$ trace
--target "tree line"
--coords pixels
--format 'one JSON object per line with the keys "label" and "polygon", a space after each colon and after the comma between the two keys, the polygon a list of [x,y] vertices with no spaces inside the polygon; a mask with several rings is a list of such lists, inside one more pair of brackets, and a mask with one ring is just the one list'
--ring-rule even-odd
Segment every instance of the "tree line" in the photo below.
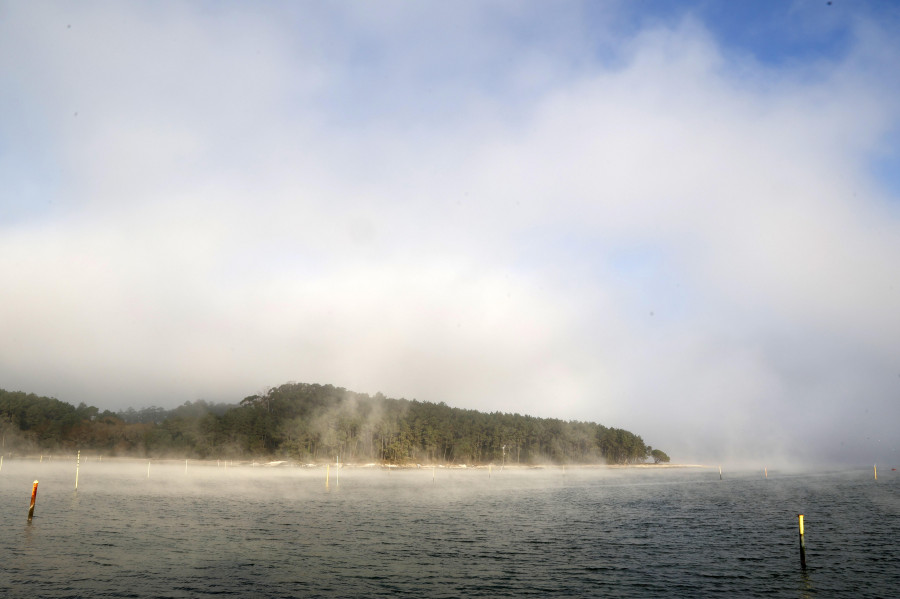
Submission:
{"label": "tree line", "polygon": [[0,429],[4,453],[84,449],[91,449],[111,455],[240,459],[267,458],[312,462],[331,461],[338,457],[344,463],[533,464],[543,463],[570,464],[668,462],[670,458],[662,451],[645,444],[641,437],[623,429],[606,427],[592,422],[568,421],[497,412],[489,413],[412,400],[387,398],[379,392],[372,396],[329,385],[288,383],[245,398],[237,404],[215,404],[203,401],[188,402],[172,410],[155,407],[109,412],[82,403],[75,407],[58,399],[0,390]]}

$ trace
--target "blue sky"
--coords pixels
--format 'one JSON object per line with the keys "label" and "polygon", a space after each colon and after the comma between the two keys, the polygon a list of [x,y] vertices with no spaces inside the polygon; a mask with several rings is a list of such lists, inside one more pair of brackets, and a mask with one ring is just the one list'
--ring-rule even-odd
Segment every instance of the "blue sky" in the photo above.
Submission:
{"label": "blue sky", "polygon": [[633,430],[680,461],[786,464],[821,459],[863,464],[900,461],[895,423],[900,419],[900,271],[893,262],[900,253],[897,8],[891,2],[828,2],[114,3],[0,2],[0,277],[4,282],[0,338],[0,386],[111,408],[176,405],[188,400],[233,401],[287,381],[315,382],[477,409],[596,421]]}

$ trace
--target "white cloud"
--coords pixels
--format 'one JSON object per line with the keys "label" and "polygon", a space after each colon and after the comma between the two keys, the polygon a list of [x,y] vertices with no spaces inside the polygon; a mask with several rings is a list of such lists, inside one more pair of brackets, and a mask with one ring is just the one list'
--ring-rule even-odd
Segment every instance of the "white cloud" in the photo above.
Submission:
{"label": "white cloud", "polygon": [[[59,185],[43,188],[47,203],[0,227],[0,276],[7,282],[0,331],[1,385],[106,406],[179,403],[201,397],[230,400],[288,380],[319,382],[466,407],[592,420],[632,429],[678,458],[790,453],[807,438],[823,447],[836,426],[855,436],[866,430],[852,397],[865,393],[865,406],[896,419],[899,281],[890,259],[898,253],[898,222],[865,166],[897,121],[892,80],[884,78],[898,51],[890,42],[861,41],[844,61],[774,68],[721,49],[698,20],[647,29],[621,40],[617,61],[586,61],[587,33],[566,10],[542,27],[512,4],[495,14],[473,6],[435,13],[386,12],[374,23],[370,9],[247,14],[239,6],[207,13],[178,5],[164,10],[113,5],[95,9],[13,7],[12,22],[30,25],[0,44],[2,73],[10,85],[0,98],[27,123],[46,122],[39,136],[48,157],[20,180],[41,180],[52,168]],[[794,421],[817,414],[808,432],[793,440]],[[610,28],[595,28],[609,45]]]}

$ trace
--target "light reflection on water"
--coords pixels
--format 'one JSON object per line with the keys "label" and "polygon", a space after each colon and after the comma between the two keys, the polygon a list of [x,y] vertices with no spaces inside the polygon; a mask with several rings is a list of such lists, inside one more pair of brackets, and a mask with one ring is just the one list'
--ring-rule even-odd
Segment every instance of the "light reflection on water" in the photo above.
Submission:
{"label": "light reflection on water", "polygon": [[[0,472],[0,551],[5,576],[0,577],[0,595],[54,597],[193,597],[215,595],[282,597],[408,596],[413,597],[579,597],[826,596],[887,597],[900,588],[900,506],[897,476],[884,476],[876,483],[862,471],[808,475],[731,476],[720,481],[716,471],[695,469],[639,470],[466,470],[342,471],[339,487],[333,475],[326,490],[323,470],[211,467],[154,465],[149,479],[145,462],[82,463],[77,495],[74,491],[74,468],[61,461],[51,465],[7,460]],[[800,570],[796,514],[805,513],[808,570]],[[32,479],[41,478],[33,524],[25,524]]]}

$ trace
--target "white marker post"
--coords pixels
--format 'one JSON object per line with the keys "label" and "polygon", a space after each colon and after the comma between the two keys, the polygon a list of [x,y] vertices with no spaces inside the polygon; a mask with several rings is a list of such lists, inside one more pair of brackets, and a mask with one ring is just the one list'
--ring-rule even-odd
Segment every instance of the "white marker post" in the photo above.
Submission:
{"label": "white marker post", "polygon": [[77,493],[80,464],[80,449],[77,453],[76,462],[76,467],[75,486],[75,490]]}

